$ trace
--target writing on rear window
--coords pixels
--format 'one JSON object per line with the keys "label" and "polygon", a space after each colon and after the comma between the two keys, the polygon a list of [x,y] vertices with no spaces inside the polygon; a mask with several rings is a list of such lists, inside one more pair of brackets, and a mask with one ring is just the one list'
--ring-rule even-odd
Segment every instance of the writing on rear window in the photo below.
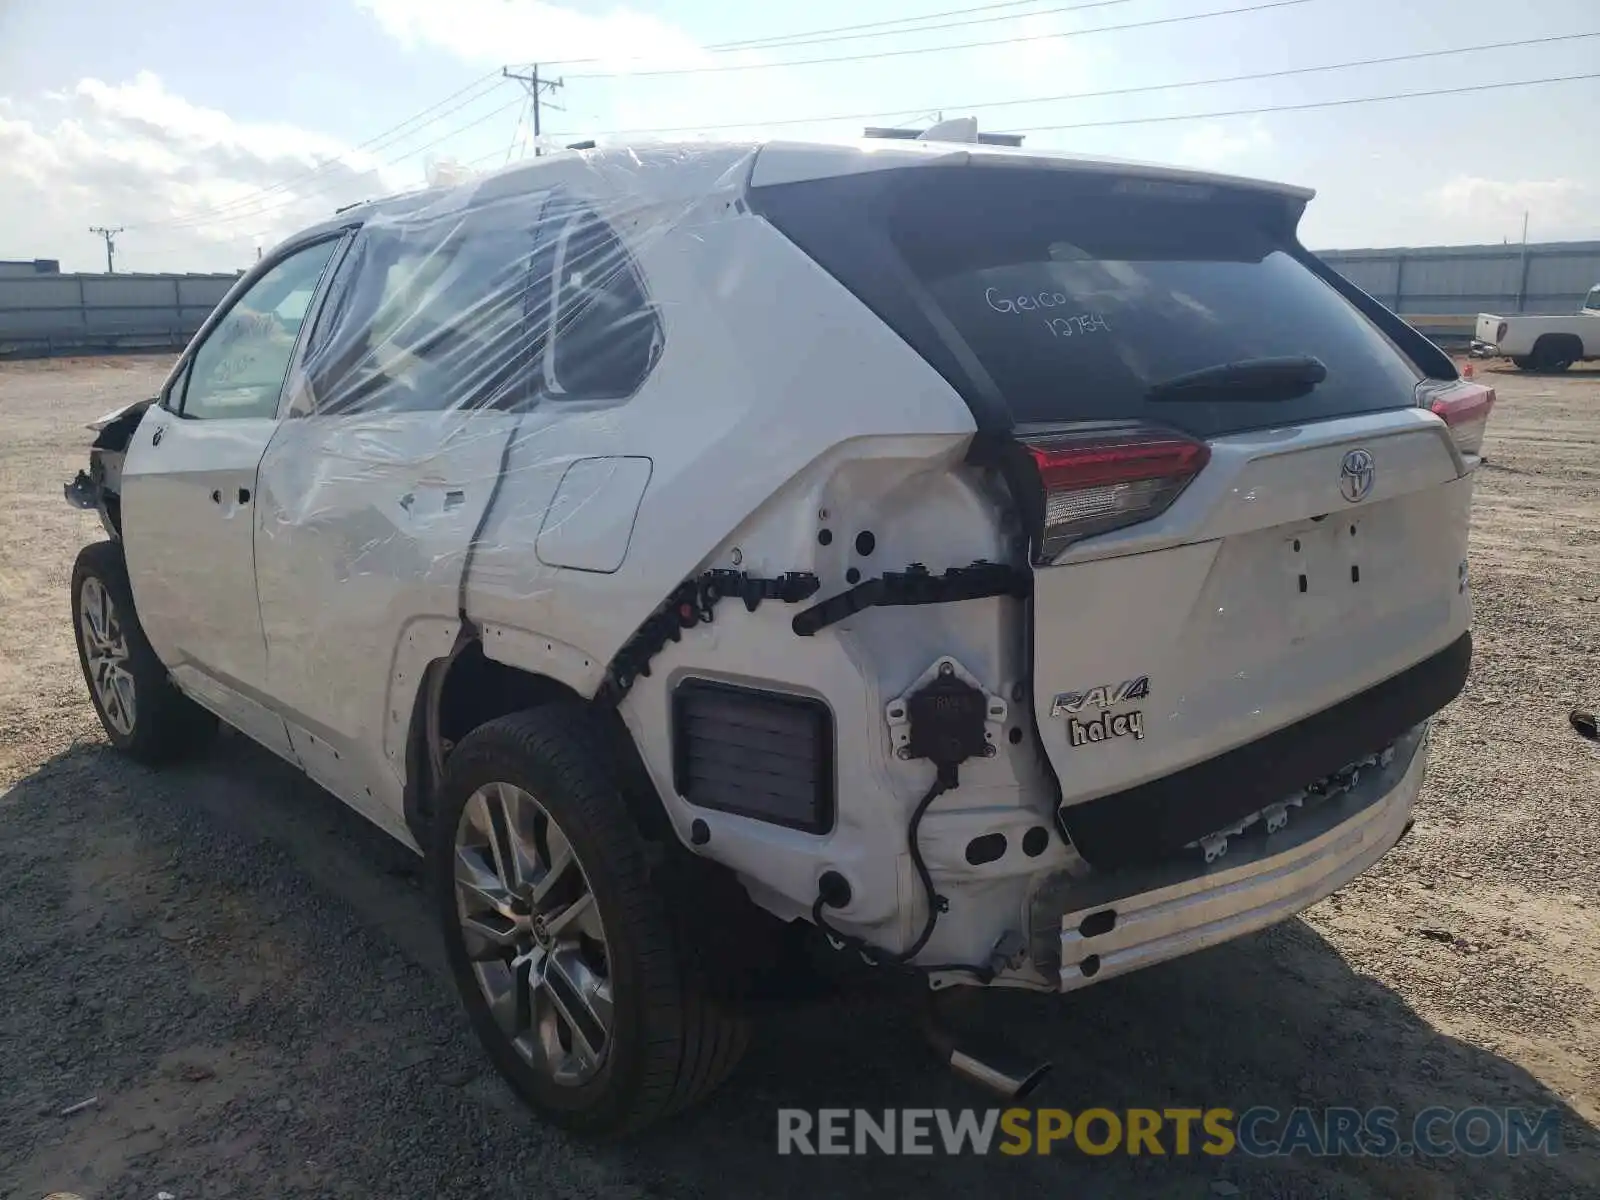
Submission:
{"label": "writing on rear window", "polygon": [[[1148,420],[1204,437],[1291,422],[1307,422],[1411,405],[1419,366],[1321,276],[1294,238],[1301,200],[1258,189],[1163,180],[1119,179],[1068,169],[931,166],[758,189],[769,218],[879,314],[980,409],[1000,423]],[[1177,376],[1247,359],[1313,356],[1326,366],[1327,377],[1304,394],[1266,405],[1246,388],[1169,403],[1149,397],[1153,385]],[[900,266],[908,270],[923,292],[907,288]]]}
{"label": "writing on rear window", "polygon": [[[1061,291],[1045,291],[1009,296],[993,286],[985,289],[984,300],[991,310],[1005,314],[1025,314],[1063,307],[1071,303],[1071,298]],[[1110,332],[1110,326],[1102,313],[1089,312],[1072,315],[1053,315],[1042,318],[1045,327],[1054,338],[1082,336],[1099,331]]]}
{"label": "writing on rear window", "polygon": [[1053,336],[1060,338],[1086,335],[1099,331],[1110,332],[1110,326],[1102,314],[1089,313],[1071,317],[1054,317],[1045,319],[1045,323]]}

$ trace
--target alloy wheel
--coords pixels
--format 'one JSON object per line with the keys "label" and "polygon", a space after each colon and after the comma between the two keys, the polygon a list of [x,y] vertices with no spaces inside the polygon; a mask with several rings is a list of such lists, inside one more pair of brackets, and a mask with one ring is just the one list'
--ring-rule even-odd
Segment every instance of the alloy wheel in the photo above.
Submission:
{"label": "alloy wheel", "polygon": [[589,882],[565,833],[533,795],[508,783],[491,783],[477,789],[467,800],[457,825],[454,864],[456,907],[473,972],[498,1026],[524,1060],[559,1084],[577,1087],[593,1078],[604,1062],[612,1034],[613,1004],[610,963],[605,929]]}
{"label": "alloy wheel", "polygon": [[83,580],[79,602],[79,620],[87,672],[107,722],[115,731],[124,736],[132,736],[137,716],[137,699],[135,682],[129,667],[129,651],[127,637],[115,605],[108,591],[99,579],[89,576]]}

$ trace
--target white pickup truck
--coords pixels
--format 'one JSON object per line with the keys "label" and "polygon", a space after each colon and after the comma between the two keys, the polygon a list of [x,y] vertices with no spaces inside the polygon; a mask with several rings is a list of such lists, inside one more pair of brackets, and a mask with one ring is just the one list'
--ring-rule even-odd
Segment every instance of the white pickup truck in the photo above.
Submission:
{"label": "white pickup truck", "polygon": [[1474,351],[1510,358],[1518,369],[1530,371],[1565,371],[1575,362],[1600,359],[1600,284],[1589,291],[1582,309],[1577,314],[1540,316],[1522,315],[1504,317],[1481,312],[1476,321]]}

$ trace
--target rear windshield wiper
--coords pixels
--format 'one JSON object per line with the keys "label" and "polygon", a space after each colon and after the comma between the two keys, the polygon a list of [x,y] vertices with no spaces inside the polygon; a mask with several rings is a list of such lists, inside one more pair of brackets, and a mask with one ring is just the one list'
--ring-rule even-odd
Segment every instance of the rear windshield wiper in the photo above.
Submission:
{"label": "rear windshield wiper", "polygon": [[1146,391],[1146,399],[1152,401],[1209,400],[1224,398],[1265,401],[1287,400],[1306,395],[1327,377],[1327,369],[1319,359],[1309,356],[1255,358],[1220,364],[1181,374],[1154,384]]}

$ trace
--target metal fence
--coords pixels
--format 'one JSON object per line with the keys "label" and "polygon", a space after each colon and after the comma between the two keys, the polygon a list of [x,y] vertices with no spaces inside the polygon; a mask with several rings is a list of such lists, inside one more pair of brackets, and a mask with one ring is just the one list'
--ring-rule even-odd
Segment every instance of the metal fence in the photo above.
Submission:
{"label": "metal fence", "polygon": [[[1472,320],[1479,311],[1503,313],[1561,313],[1577,311],[1587,291],[1600,282],[1600,242],[1325,251],[1321,256],[1347,278],[1438,341],[1451,342],[1470,337]],[[174,348],[183,346],[238,277],[233,274],[86,274],[0,276],[0,355],[104,349]]]}
{"label": "metal fence", "polygon": [[236,280],[238,274],[97,274],[87,273],[0,277],[0,354],[56,353],[81,350],[144,349],[181,347],[192,335]]}
{"label": "metal fence", "polygon": [[1438,341],[1469,336],[1476,313],[1573,313],[1579,309],[1588,290],[1600,283],[1600,242],[1557,243],[1326,251],[1319,255],[1346,278]]}

